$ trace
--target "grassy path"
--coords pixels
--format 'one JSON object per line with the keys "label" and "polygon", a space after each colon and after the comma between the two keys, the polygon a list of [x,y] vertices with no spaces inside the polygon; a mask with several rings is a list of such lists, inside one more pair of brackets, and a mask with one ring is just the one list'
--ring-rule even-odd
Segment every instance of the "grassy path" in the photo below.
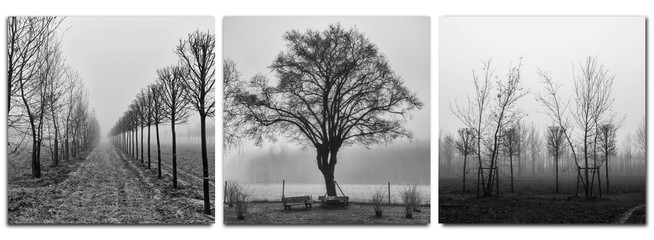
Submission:
{"label": "grassy path", "polygon": [[29,197],[19,199],[25,201],[23,205],[19,204],[10,215],[10,223],[32,223],[91,224],[95,223],[104,224],[147,224],[166,223],[170,224],[181,223],[210,223],[211,221],[200,213],[181,196],[170,196],[165,194],[166,190],[159,187],[149,178],[130,160],[122,156],[115,147],[106,143],[99,146],[82,162],[77,170],[68,174],[67,179],[57,185],[31,188],[25,187],[12,190]]}

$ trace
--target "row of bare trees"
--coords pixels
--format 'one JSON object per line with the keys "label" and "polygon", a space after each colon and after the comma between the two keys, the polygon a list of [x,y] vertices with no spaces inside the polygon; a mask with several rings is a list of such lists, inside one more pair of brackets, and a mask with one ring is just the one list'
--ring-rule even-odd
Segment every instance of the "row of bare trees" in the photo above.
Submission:
{"label": "row of bare trees", "polygon": [[[89,109],[88,95],[84,88],[83,82],[77,71],[67,64],[63,55],[60,42],[60,24],[65,19],[57,17],[9,17],[7,24],[7,42],[8,46],[7,55],[8,66],[7,70],[8,88],[8,129],[13,132],[14,137],[10,137],[8,148],[9,154],[17,154],[24,146],[26,136],[30,136],[31,144],[31,165],[32,177],[37,178],[41,177],[41,171],[42,147],[48,142],[53,166],[59,165],[60,161],[78,156],[82,152],[91,148],[99,141],[100,131],[99,125],[93,110]],[[11,138],[22,138],[16,136],[23,136],[21,142]]]}
{"label": "row of bare trees", "polygon": [[464,192],[468,156],[475,156],[477,161],[478,187],[482,188],[484,196],[490,196],[495,189],[499,193],[498,159],[503,157],[507,159],[512,193],[514,189],[514,157],[521,158],[527,151],[531,153],[532,165],[531,174],[535,173],[536,160],[540,152],[545,151],[553,161],[556,189],[558,193],[559,162],[562,156],[570,155],[574,161],[577,175],[577,193],[582,186],[586,197],[592,197],[594,187],[597,183],[600,196],[602,192],[600,167],[604,167],[605,173],[606,191],[609,192],[609,170],[612,156],[617,155],[617,146],[616,133],[622,125],[624,117],[620,118],[612,109],[614,99],[612,95],[613,75],[595,58],[589,57],[574,70],[574,88],[572,101],[562,98],[560,91],[561,85],[555,82],[549,72],[539,70],[538,74],[545,85],[545,92],[536,95],[536,100],[545,107],[553,124],[546,129],[545,144],[541,144],[541,137],[535,127],[525,128],[520,120],[524,114],[518,107],[518,101],[529,93],[521,85],[521,64],[510,68],[503,79],[495,74],[490,60],[484,61],[481,73],[473,72],[473,83],[475,87],[473,97],[468,97],[467,105],[454,104],[451,108],[456,117],[467,127],[458,130],[457,139],[446,135],[440,143],[444,159],[451,159],[455,151],[463,157],[463,172]]}
{"label": "row of bare trees", "polygon": [[[161,179],[161,151],[159,133],[159,124],[170,124],[172,135],[172,166],[173,188],[177,188],[177,148],[175,126],[187,122],[192,111],[196,111],[200,117],[202,154],[203,177],[204,213],[211,214],[211,208],[209,190],[209,172],[206,136],[206,119],[214,117],[215,113],[214,85],[215,81],[215,36],[208,32],[195,31],[180,41],[173,51],[179,56],[179,63],[157,69],[158,80],[142,89],[124,114],[110,131],[110,136],[113,143],[123,149],[134,158],[139,159],[139,140],[140,142],[140,159],[142,164],[147,164],[147,168],[151,169],[151,126],[154,125],[157,147],[157,160],[158,178]],[[144,132],[147,127],[147,151],[145,149]],[[143,153],[147,152],[147,163]]]}

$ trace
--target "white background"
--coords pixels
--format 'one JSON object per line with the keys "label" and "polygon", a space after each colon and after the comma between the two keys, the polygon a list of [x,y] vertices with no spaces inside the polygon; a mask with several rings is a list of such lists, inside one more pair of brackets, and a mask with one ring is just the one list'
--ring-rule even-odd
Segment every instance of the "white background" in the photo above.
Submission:
{"label": "white background", "polygon": [[[438,18],[445,15],[629,15],[654,16],[654,2],[631,0],[609,1],[592,0],[584,1],[562,0],[525,1],[495,0],[414,1],[410,0],[382,1],[328,0],[317,1],[299,0],[243,0],[227,2],[186,0],[174,1],[149,1],[123,0],[102,1],[46,0],[37,1],[12,0],[0,2],[0,10],[2,18],[2,44],[6,44],[6,16],[11,15],[211,15],[216,17],[217,45],[222,47],[222,17],[228,15],[416,15],[431,16],[432,75],[432,126],[438,126],[438,88]],[[2,239],[217,239],[309,239],[313,240],[328,239],[440,239],[562,239],[581,238],[597,240],[634,238],[649,239],[654,235],[653,226],[534,226],[445,226],[438,224],[437,196],[432,196],[432,223],[427,226],[267,226],[227,227],[222,224],[222,207],[217,208],[217,221],[215,225],[202,227],[148,226],[7,226],[6,161],[2,162],[3,167],[0,171],[1,204],[0,215]],[[437,194],[437,141],[432,141],[432,193]],[[1,93],[6,95],[6,74],[2,74]],[[222,167],[216,167],[216,179],[222,179]],[[436,139],[438,127],[431,127],[432,139]],[[220,157],[221,142],[216,142],[216,148]],[[2,138],[6,138],[6,128],[2,128]],[[216,199],[222,199],[221,191],[217,191]],[[6,156],[6,149],[2,148],[0,156]],[[6,67],[6,61],[1,61],[3,71]],[[216,136],[221,136],[221,129],[217,128]],[[222,57],[222,48],[216,54]],[[650,182],[647,192],[653,190]],[[219,77],[222,68],[217,66]],[[222,166],[220,158],[216,166]],[[218,117],[217,125],[223,124]],[[649,118],[648,126],[653,122]],[[3,45],[2,52],[7,52]],[[2,121],[6,122],[4,114]]]}

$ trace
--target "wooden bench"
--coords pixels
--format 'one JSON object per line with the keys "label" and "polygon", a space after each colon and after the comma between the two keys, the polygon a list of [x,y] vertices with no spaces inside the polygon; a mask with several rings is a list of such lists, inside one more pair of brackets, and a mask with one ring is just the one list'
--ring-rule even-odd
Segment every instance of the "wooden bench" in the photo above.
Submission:
{"label": "wooden bench", "polygon": [[323,203],[324,203],[328,205],[335,205],[344,206],[342,205],[348,206],[349,204],[349,197],[347,196],[319,196],[319,200]]}
{"label": "wooden bench", "polygon": [[305,196],[284,197],[282,197],[282,200],[285,211],[286,209],[290,210],[292,205],[304,205],[306,209],[307,208],[311,208],[312,206],[313,200],[312,202],[311,196],[307,195]]}

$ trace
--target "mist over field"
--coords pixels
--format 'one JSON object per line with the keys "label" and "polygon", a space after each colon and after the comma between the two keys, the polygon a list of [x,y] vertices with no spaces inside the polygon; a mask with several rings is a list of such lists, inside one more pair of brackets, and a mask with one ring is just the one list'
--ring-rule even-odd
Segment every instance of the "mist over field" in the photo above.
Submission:
{"label": "mist over field", "polygon": [[[339,168],[335,172],[335,176],[339,183],[366,184],[377,184],[391,182],[398,184],[421,184],[430,185],[430,142],[426,140],[413,140],[412,142],[404,141],[389,145],[377,145],[368,149],[361,147],[349,147],[342,150],[338,164]],[[235,151],[224,164],[224,178],[248,182],[269,182],[285,180],[292,180],[305,183],[323,183],[324,179],[316,167],[315,160],[316,156],[313,151],[288,144],[278,144],[273,147],[255,149],[248,152],[241,152]]]}

